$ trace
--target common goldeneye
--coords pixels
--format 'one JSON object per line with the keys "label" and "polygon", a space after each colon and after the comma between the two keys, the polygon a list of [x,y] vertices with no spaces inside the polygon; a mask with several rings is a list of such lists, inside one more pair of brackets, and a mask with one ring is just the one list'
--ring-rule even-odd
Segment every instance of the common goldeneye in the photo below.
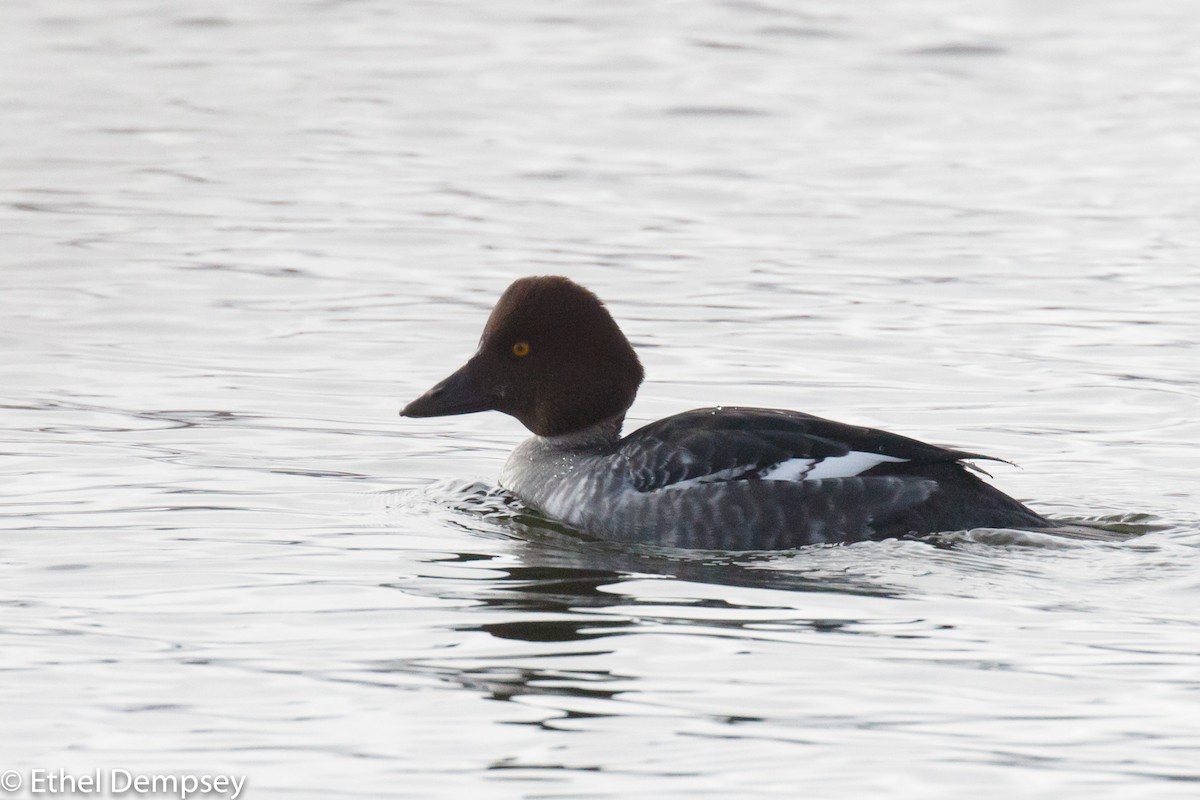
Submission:
{"label": "common goldeneye", "polygon": [[991,457],[932,445],[885,431],[843,424],[796,411],[729,407],[690,410],[650,424],[621,439],[621,426],[644,375],[637,355],[603,304],[592,292],[561,276],[519,278],[504,292],[487,321],[476,353],[465,365],[400,411],[404,417],[429,417],[497,410],[513,416],[535,435],[514,449],[501,474],[500,484],[526,504],[552,518],[605,539],[688,548],[735,550],[783,549],[818,543],[838,543],[974,528],[1045,528],[1054,524],[967,471],[965,460]]}

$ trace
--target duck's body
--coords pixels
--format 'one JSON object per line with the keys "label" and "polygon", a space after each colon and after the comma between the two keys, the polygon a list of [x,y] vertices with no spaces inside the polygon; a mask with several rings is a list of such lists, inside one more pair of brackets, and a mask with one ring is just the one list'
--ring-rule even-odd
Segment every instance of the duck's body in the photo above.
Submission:
{"label": "duck's body", "polygon": [[942,448],[878,430],[849,426],[797,412],[763,409],[717,408],[688,411],[651,424],[620,440],[616,421],[574,434],[530,438],[512,453],[501,475],[501,485],[544,514],[602,538],[686,548],[745,550],[791,548],[815,543],[850,542],[919,533],[987,527],[1040,528],[1051,523],[968,472],[960,460],[982,456]]}
{"label": "duck's body", "polygon": [[501,475],[501,484],[525,503],[552,518],[602,538],[677,547],[733,550],[789,548],[817,543],[839,543],[981,527],[1044,528],[1053,524],[967,471],[964,460],[988,457],[932,445],[884,431],[847,425],[793,411],[741,408],[698,409],[660,420],[620,439],[621,424],[643,375],[635,354],[598,298],[564,278],[525,278],[513,284],[492,312],[477,354],[467,365],[403,410],[406,416],[434,416],[495,409],[514,415],[536,434],[513,451]]}

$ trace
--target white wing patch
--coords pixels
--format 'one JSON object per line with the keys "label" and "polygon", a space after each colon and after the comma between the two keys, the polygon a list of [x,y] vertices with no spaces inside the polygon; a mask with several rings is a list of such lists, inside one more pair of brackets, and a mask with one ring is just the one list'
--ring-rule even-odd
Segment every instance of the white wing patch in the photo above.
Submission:
{"label": "white wing patch", "polygon": [[845,455],[817,460],[809,458],[795,458],[780,463],[761,472],[759,477],[764,480],[794,481],[799,480],[816,480],[857,476],[877,465],[887,462],[903,462],[907,459],[859,451],[851,451]]}
{"label": "white wing patch", "polygon": [[909,460],[875,453],[852,451],[845,455],[823,459],[805,458],[792,458],[754,473],[752,465],[739,466],[679,481],[662,488],[669,489],[684,489],[702,484],[756,477],[761,480],[784,481],[816,480],[857,476],[879,464],[887,462],[903,462]]}
{"label": "white wing patch", "polygon": [[764,480],[795,481],[806,479],[817,460],[810,458],[794,458],[779,463],[763,470],[759,473],[759,477]]}

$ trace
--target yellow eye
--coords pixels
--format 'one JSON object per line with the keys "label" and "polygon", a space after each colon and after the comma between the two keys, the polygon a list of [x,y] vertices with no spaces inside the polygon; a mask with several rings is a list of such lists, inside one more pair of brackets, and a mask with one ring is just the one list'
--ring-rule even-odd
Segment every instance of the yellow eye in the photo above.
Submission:
{"label": "yellow eye", "polygon": [[517,341],[512,347],[512,352],[514,356],[521,357],[527,356],[531,351],[530,345],[525,341]]}

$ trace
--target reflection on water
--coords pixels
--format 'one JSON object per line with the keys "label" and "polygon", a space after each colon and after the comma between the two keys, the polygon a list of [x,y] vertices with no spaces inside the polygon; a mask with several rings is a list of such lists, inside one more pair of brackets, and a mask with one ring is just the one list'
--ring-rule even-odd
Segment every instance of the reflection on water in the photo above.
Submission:
{"label": "reflection on water", "polygon": [[[500,4],[218,2],[202,13],[149,0],[59,1],[0,6],[0,221],[7,243],[0,253],[0,707],[11,724],[0,737],[0,768],[245,773],[255,798],[796,796],[935,796],[1194,797],[1200,571],[1197,218],[1194,10],[1186,3],[1012,5],[723,2]],[[526,273],[563,273],[600,293],[637,346],[649,373],[630,425],[717,403],[793,408],[1000,456],[995,483],[1053,518],[1098,522],[1107,534],[1070,537],[991,531],[764,554],[617,547],[541,521],[489,487],[523,429],[499,415],[400,421],[397,409],[461,361],[503,286]]]}
{"label": "reflection on water", "polygon": [[[908,736],[978,766],[1054,769],[1064,764],[1058,757],[1044,763],[1044,732],[1023,743],[1009,740],[1004,755],[988,756],[957,738],[958,728],[974,725],[981,708],[976,669],[998,676],[981,683],[1024,685],[1000,719],[1004,724],[1067,729],[1100,723],[1093,713],[1052,711],[1053,685],[1124,670],[1124,659],[1090,638],[1097,624],[1111,633],[1123,629],[1121,609],[1130,596],[1120,589],[1103,599],[1079,591],[1087,584],[1129,588],[1130,546],[1160,554],[1164,543],[1127,537],[1147,530],[1126,519],[1120,541],[1084,541],[1043,536],[1027,539],[999,531],[946,536],[935,542],[897,541],[805,549],[787,553],[731,554],[619,548],[536,523],[501,492],[478,484],[452,482],[390,497],[389,507],[423,517],[432,505],[453,508],[479,537],[515,534],[502,555],[459,555],[432,561],[482,567],[475,579],[446,582],[438,569],[421,576],[425,591],[472,600],[486,621],[459,630],[496,640],[487,657],[453,652],[374,666],[382,671],[427,676],[493,700],[511,701],[534,716],[524,722],[545,731],[599,734],[622,720],[675,719],[693,722],[660,730],[719,739],[744,756],[766,740],[820,751],[820,731],[851,730],[864,724],[843,706],[861,691],[871,694],[907,672],[910,680],[939,680],[945,695],[936,701],[922,691],[920,711],[900,696],[881,703],[886,711],[869,737],[903,749]],[[490,766],[507,770],[579,769],[584,754],[627,752],[602,740],[562,746],[552,759],[507,758]],[[1138,644],[1136,664],[1150,669],[1179,653],[1169,646],[1165,652],[1149,638]],[[650,757],[634,768],[643,780],[679,774]],[[652,748],[668,745],[651,731],[629,742]],[[1083,582],[1060,580],[1057,589],[1047,578],[1070,575],[1080,568],[1091,570]],[[791,663],[786,653],[803,646],[813,663]],[[1107,559],[1112,575],[1097,574],[1096,563]],[[1078,631],[1061,625],[1067,617],[1083,625]],[[797,694],[796,679],[812,684]],[[710,773],[692,763],[696,776]],[[865,669],[861,658],[878,659]]]}

